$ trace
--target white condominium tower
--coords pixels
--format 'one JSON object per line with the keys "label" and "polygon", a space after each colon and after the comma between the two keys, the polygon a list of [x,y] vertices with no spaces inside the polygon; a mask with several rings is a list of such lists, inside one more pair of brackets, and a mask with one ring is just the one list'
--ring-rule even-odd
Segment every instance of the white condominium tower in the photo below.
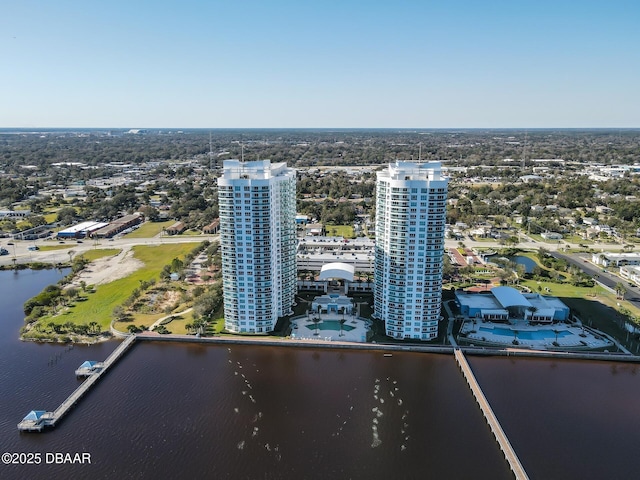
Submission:
{"label": "white condominium tower", "polygon": [[296,191],[296,172],[284,163],[272,163],[268,160],[248,162],[228,160],[224,162],[222,175],[218,180],[225,325],[226,330],[233,332],[257,333],[273,331],[278,317],[290,314],[296,290],[296,229],[295,225]]}
{"label": "white condominium tower", "polygon": [[440,162],[423,163],[397,162],[377,174],[376,225],[374,315],[385,321],[386,334],[390,337],[429,340],[437,337],[441,308],[442,286],[442,271],[444,248],[445,214],[448,180],[442,176]]}

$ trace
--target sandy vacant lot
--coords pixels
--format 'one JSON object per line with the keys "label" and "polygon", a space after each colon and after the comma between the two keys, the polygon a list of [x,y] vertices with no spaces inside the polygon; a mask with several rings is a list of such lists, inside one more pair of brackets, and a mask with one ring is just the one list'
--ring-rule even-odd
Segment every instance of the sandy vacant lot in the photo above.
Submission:
{"label": "sandy vacant lot", "polygon": [[98,285],[107,283],[127,276],[143,266],[143,263],[133,257],[133,251],[129,248],[125,248],[121,253],[115,256],[102,258],[88,264],[86,268],[75,278],[73,283],[77,285],[82,281],[89,285]]}

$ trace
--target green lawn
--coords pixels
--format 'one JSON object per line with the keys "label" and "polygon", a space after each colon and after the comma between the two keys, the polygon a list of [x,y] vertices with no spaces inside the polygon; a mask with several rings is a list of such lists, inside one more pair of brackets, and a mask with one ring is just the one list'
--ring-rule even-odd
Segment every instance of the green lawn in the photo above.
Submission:
{"label": "green lawn", "polygon": [[137,229],[130,233],[125,236],[128,238],[148,238],[153,237],[159,234],[163,231],[163,228],[166,228],[172,225],[176,221],[171,220],[163,222],[150,222],[148,221],[144,223]]}
{"label": "green lawn", "polygon": [[159,319],[168,315],[165,313],[149,314],[135,313],[133,317],[123,322],[116,322],[114,326],[117,330],[125,332],[127,331],[127,326],[131,324],[138,326],[143,326],[148,327],[154,323]]}
{"label": "green lawn", "polygon": [[174,334],[185,334],[189,333],[186,328],[187,324],[193,323],[193,319],[192,312],[187,313],[182,315],[174,316],[174,319],[168,323],[164,324],[168,331]]}
{"label": "green lawn", "polygon": [[44,251],[51,251],[69,249],[73,248],[73,244],[66,244],[64,245],[60,244],[58,245],[47,245],[41,246],[40,245],[39,250]]}
{"label": "green lawn", "polygon": [[51,223],[55,222],[57,219],[57,213],[50,213],[43,215],[43,216],[46,222],[50,224]]}
{"label": "green lawn", "polygon": [[354,231],[352,226],[348,225],[326,225],[325,228],[327,235],[332,236],[341,236],[345,238],[354,238]]}
{"label": "green lawn", "polygon": [[562,241],[566,243],[576,244],[591,245],[593,244],[593,241],[583,239],[581,236],[577,235],[571,235],[563,238]]}
{"label": "green lawn", "polygon": [[202,234],[202,232],[198,230],[190,229],[182,233],[183,236],[197,236]]}
{"label": "green lawn", "polygon": [[45,324],[49,322],[62,323],[70,322],[80,324],[95,321],[99,323],[103,330],[108,330],[114,307],[121,304],[129,296],[131,291],[139,285],[141,280],[148,281],[153,278],[157,278],[163,266],[169,263],[176,257],[182,257],[193,249],[198,243],[191,243],[187,244],[168,244],[157,246],[139,246],[133,247],[135,258],[143,262],[144,266],[129,276],[97,287],[95,293],[90,293],[87,301],[78,302],[62,314],[54,317],[45,317],[39,321]]}
{"label": "green lawn", "polygon": [[[188,313],[174,317],[174,318],[171,322],[164,324],[168,331],[173,334],[187,334],[191,333],[186,328],[186,324],[192,324],[194,320],[193,319],[192,312],[188,312]],[[220,334],[224,327],[224,319],[220,318],[210,323],[206,332],[208,334]]]}
{"label": "green lawn", "polygon": [[[521,281],[520,284],[528,287],[535,293],[547,294],[555,296],[570,297],[583,297],[593,292],[593,287],[588,288],[586,287],[577,287],[567,283],[557,283],[541,281],[540,282],[533,280],[527,280],[525,281]],[[550,293],[544,288],[548,288],[551,292]],[[538,289],[539,286],[541,290]]]}
{"label": "green lawn", "polygon": [[[533,292],[557,297],[570,307],[576,310],[578,315],[584,323],[613,336],[621,341],[625,339],[626,333],[621,326],[622,316],[617,309],[623,307],[630,311],[636,317],[640,316],[640,310],[634,307],[631,303],[617,299],[615,295],[598,286],[594,287],[577,287],[567,283],[538,282],[533,280],[528,280],[520,283],[529,287]],[[546,292],[545,287],[550,289]]]}
{"label": "green lawn", "polygon": [[538,242],[547,244],[548,245],[558,245],[559,241],[557,240],[549,240],[542,238],[540,234],[534,234],[532,233],[528,235],[528,236]]}

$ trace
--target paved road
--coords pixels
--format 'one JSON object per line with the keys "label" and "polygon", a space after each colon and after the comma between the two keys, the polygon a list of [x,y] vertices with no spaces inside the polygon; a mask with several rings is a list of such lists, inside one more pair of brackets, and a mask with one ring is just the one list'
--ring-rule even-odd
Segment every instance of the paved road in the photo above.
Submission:
{"label": "paved road", "polygon": [[[12,265],[15,258],[15,263],[20,264],[38,261],[49,263],[63,263],[69,261],[69,252],[73,250],[73,256],[92,249],[101,248],[124,248],[139,245],[158,245],[164,243],[191,243],[196,242],[218,240],[220,235],[200,235],[196,236],[158,236],[151,238],[116,238],[112,240],[105,240],[95,241],[88,239],[79,242],[68,240],[64,242],[64,248],[59,250],[45,251],[31,251],[27,248],[36,245],[41,247],[46,245],[59,246],[63,245],[56,240],[21,241],[8,239],[0,239],[0,245],[9,251],[9,255],[0,256],[0,265]],[[558,251],[558,244],[541,243],[525,237],[524,242],[517,244],[518,248],[536,250],[542,247],[547,249],[552,256],[564,258],[612,289],[619,282],[624,283],[626,290],[624,297],[640,309],[640,287],[629,287],[626,281],[610,273],[603,272],[601,268],[590,263],[590,254],[565,254]],[[466,247],[495,248],[505,248],[499,242],[489,241],[475,241],[464,238],[463,242]],[[459,247],[459,241],[448,239],[444,242],[446,248],[455,248]],[[570,245],[571,248],[578,248],[578,245]]]}
{"label": "paved road", "polygon": [[[0,256],[0,265],[13,265],[15,257],[15,263],[20,264],[35,262],[56,263],[64,263],[69,261],[69,252],[72,251],[74,256],[86,251],[94,249],[123,248],[139,245],[157,245],[165,243],[196,243],[206,240],[218,240],[219,235],[199,235],[197,236],[159,236],[151,238],[121,238],[110,240],[102,240],[96,241],[89,239],[83,239],[80,244],[73,240],[68,240],[62,243],[56,240],[23,241],[7,239],[0,239],[0,245],[9,251],[9,255]],[[35,246],[39,247],[48,246],[56,246],[65,247],[58,250],[43,251],[43,250],[32,251],[27,248]]]}
{"label": "paved road", "polygon": [[552,256],[566,260],[571,264],[576,265],[589,275],[597,279],[597,281],[612,289],[620,282],[625,288],[623,298],[633,304],[635,307],[640,308],[640,287],[634,286],[630,286],[628,282],[620,277],[615,275],[608,271],[604,272],[602,267],[590,263],[591,254],[566,254],[558,252],[551,252]]}
{"label": "paved road", "polygon": [[[0,265],[12,265],[14,257],[18,264],[28,263],[38,261],[49,263],[62,263],[70,261],[68,251],[74,251],[73,256],[92,249],[123,248],[138,245],[156,245],[164,243],[189,243],[207,240],[211,241],[219,239],[219,235],[200,235],[196,236],[158,236],[150,238],[130,238],[124,237],[111,240],[104,240],[94,241],[90,239],[83,239],[80,244],[74,240],[67,240],[63,243],[54,239],[49,239],[33,241],[24,241],[8,239],[0,239],[0,245],[9,251],[9,255],[0,256]],[[464,243],[466,247],[499,248],[503,247],[497,242],[479,242],[466,239]],[[27,248],[35,246],[39,247],[46,246],[56,246],[65,247],[59,250],[43,251],[31,251]],[[532,249],[539,248],[542,244],[528,241],[517,245],[521,248]],[[446,240],[446,248],[457,248],[459,242],[455,240]]]}

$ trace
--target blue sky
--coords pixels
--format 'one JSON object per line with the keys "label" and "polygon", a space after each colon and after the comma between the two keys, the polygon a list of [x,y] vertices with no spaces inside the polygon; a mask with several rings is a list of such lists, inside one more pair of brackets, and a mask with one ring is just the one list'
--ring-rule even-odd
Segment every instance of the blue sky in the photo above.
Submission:
{"label": "blue sky", "polygon": [[146,1],[0,0],[0,127],[138,127],[142,128],[323,127],[433,128],[464,127],[640,127],[640,1],[484,1],[453,0],[323,1],[247,0],[225,1]]}

